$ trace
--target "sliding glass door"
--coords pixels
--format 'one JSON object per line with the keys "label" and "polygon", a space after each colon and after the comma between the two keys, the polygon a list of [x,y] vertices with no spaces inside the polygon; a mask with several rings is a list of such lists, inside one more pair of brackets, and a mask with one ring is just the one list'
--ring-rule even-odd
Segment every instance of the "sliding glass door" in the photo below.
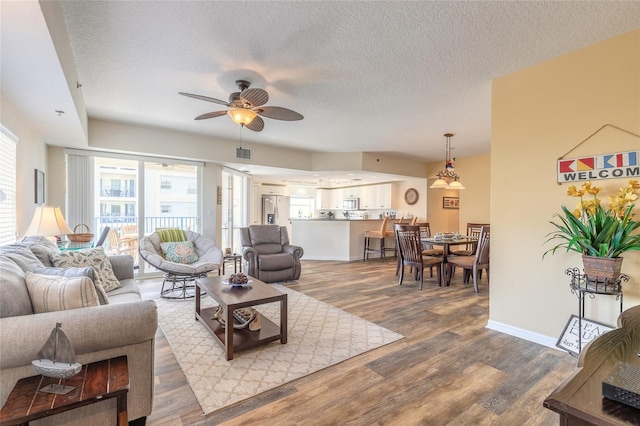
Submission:
{"label": "sliding glass door", "polygon": [[230,248],[233,253],[241,253],[242,248],[239,228],[248,226],[249,218],[249,178],[241,173],[226,169],[222,171],[222,198],[221,202],[222,212],[222,238],[221,236],[222,249]]}
{"label": "sliding glass door", "polygon": [[77,155],[68,153],[68,203],[69,216],[74,220],[69,223],[86,223],[92,230],[96,239],[106,227],[110,228],[104,247],[109,254],[128,254],[133,256],[139,275],[158,272],[147,264],[139,260],[137,244],[140,239],[160,228],[178,228],[197,232],[201,232],[200,208],[201,165],[170,163],[119,155]]}

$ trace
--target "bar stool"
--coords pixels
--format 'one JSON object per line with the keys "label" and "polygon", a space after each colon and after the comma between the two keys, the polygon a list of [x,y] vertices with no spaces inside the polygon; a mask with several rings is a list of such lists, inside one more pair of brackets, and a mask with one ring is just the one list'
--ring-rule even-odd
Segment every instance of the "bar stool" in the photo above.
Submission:
{"label": "bar stool", "polygon": [[[396,251],[395,247],[385,247],[385,237],[394,237],[394,232],[386,230],[389,218],[385,216],[382,222],[380,230],[366,231],[364,235],[364,244],[363,261],[367,260],[369,252],[380,252],[380,259],[382,260],[386,259],[386,251]],[[379,245],[379,249],[375,249],[370,247],[371,239],[375,239],[380,240]]]}

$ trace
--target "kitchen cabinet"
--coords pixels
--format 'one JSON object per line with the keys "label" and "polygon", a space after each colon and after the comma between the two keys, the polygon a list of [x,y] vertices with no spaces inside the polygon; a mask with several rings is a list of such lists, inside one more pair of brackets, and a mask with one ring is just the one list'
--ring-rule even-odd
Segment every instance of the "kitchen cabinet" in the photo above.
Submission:
{"label": "kitchen cabinet", "polygon": [[393,208],[392,197],[392,183],[381,184],[362,187],[360,201],[361,209],[389,209]]}
{"label": "kitchen cabinet", "polygon": [[272,185],[263,185],[265,184],[261,185],[260,191],[262,195],[290,195],[288,187],[284,186]]}

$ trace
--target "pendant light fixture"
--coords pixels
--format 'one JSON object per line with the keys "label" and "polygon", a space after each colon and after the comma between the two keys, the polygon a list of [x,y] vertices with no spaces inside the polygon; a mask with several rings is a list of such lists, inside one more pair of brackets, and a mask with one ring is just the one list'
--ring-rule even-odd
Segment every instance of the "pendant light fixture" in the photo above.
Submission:
{"label": "pendant light fixture", "polygon": [[455,169],[453,165],[455,158],[452,159],[450,155],[451,144],[450,140],[454,133],[447,133],[443,135],[446,137],[446,155],[445,168],[437,173],[438,178],[429,188],[442,189],[466,189],[459,181],[459,176],[455,173]]}

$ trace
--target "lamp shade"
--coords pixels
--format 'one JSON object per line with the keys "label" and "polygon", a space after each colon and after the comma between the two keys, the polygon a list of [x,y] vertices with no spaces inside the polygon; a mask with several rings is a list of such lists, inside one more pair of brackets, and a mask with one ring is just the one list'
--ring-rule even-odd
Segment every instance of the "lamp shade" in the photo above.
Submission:
{"label": "lamp shade", "polygon": [[448,188],[451,189],[465,189],[465,188],[459,181],[455,180],[448,184]]}
{"label": "lamp shade", "polygon": [[26,235],[41,235],[47,237],[70,234],[75,233],[69,227],[64,218],[59,207],[47,206],[37,206],[32,220],[26,231]]}
{"label": "lamp shade", "polygon": [[243,108],[235,108],[228,111],[228,114],[231,118],[236,124],[245,125],[251,123],[257,114],[255,111],[249,109]]}
{"label": "lamp shade", "polygon": [[429,187],[431,188],[440,189],[444,189],[448,187],[448,186],[447,182],[443,179],[439,178]]}

